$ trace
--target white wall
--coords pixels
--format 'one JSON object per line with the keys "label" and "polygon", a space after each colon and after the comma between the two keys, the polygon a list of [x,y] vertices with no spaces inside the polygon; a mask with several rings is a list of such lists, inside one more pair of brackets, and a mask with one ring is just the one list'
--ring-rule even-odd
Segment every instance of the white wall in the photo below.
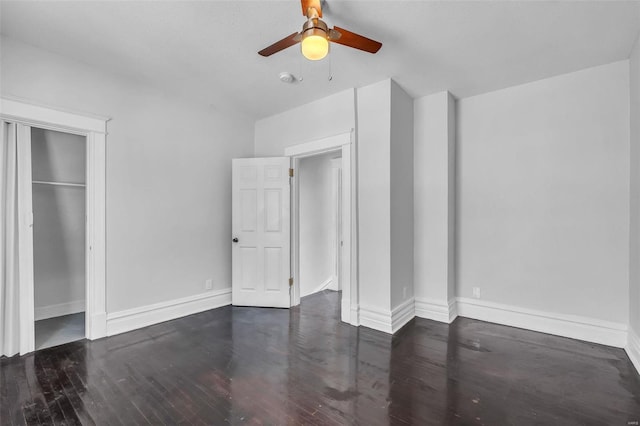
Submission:
{"label": "white wall", "polygon": [[414,179],[413,158],[414,128],[413,99],[392,79],[391,84],[390,150],[390,166],[391,170],[390,183],[390,205],[392,210],[390,227],[391,237],[391,306],[392,310],[403,302],[413,297],[414,288]]}
{"label": "white wall", "polygon": [[359,262],[360,302],[362,310],[387,314],[396,307],[413,296],[413,100],[393,81],[388,79],[357,90],[358,157],[359,247]]}
{"label": "white wall", "polygon": [[458,206],[457,210],[458,296],[472,297],[472,287],[480,287],[484,300],[553,313],[570,314],[626,324],[628,319],[629,147],[629,61],[622,61],[461,100],[458,105]]}
{"label": "white wall", "polygon": [[446,91],[416,99],[414,103],[415,124],[414,153],[414,184],[415,208],[414,212],[415,242],[415,296],[425,302],[448,308],[448,303],[455,295],[454,231],[455,227],[455,102],[452,96]]}
{"label": "white wall", "polygon": [[343,133],[349,132],[356,127],[355,122],[355,106],[354,89],[349,89],[311,103],[256,121],[255,126],[255,157],[276,156],[283,156],[286,147]]}
{"label": "white wall", "polygon": [[299,226],[300,238],[300,291],[302,298],[315,292],[334,275],[334,263],[335,204],[335,190],[333,178],[333,168],[331,159],[339,154],[333,153],[300,159],[298,171],[300,195],[300,222]]}
{"label": "white wall", "polygon": [[372,308],[385,312],[390,310],[391,256],[391,209],[390,200],[391,183],[390,179],[391,169],[390,157],[391,153],[390,137],[391,133],[391,80],[386,80],[357,90],[358,158],[359,263],[360,303],[361,307]]}
{"label": "white wall", "polygon": [[630,238],[630,278],[629,305],[630,327],[635,331],[636,335],[640,335],[640,37],[636,43],[630,58],[630,168],[630,228],[629,232]]}
{"label": "white wall", "polygon": [[[36,313],[41,312],[41,308],[64,304],[68,307],[84,307],[85,294],[85,188],[79,187],[33,184],[34,235],[34,293]],[[86,144],[85,137],[40,129],[32,128],[32,178],[36,181],[85,183]],[[55,312],[62,314],[72,313],[72,310],[62,310],[58,308]]]}
{"label": "white wall", "polygon": [[107,254],[107,311],[112,312],[203,293],[205,280],[212,277],[214,289],[227,288],[231,286],[231,208],[231,157],[250,157],[253,153],[253,122],[243,117],[231,116],[202,105],[196,105],[127,77],[115,75],[3,37],[0,87],[4,96],[14,96],[49,106],[113,117],[108,124],[106,173],[107,207],[106,224]]}

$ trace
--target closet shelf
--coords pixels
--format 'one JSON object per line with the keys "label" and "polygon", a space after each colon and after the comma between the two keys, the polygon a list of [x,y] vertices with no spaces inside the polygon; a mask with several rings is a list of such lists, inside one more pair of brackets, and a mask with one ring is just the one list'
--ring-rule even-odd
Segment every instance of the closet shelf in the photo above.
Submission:
{"label": "closet shelf", "polygon": [[58,182],[46,181],[37,181],[35,180],[31,182],[34,184],[40,184],[57,186],[78,187],[86,187],[86,185],[81,183]]}

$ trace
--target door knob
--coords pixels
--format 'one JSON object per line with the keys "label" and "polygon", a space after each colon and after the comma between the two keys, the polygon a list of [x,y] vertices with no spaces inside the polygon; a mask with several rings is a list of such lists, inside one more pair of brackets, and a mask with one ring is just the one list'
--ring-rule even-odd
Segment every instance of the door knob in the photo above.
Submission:
{"label": "door knob", "polygon": [[237,237],[236,237],[232,239],[233,243],[238,243],[239,241]]}

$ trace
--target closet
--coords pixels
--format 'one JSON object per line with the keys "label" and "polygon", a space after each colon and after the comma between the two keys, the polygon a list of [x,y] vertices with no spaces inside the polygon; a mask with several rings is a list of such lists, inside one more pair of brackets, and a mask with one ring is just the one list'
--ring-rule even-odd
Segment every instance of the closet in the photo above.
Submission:
{"label": "closet", "polygon": [[32,200],[33,218],[34,301],[35,327],[35,349],[41,349],[85,338],[85,320],[84,316],[86,295],[85,247],[86,219],[86,137],[31,127]]}

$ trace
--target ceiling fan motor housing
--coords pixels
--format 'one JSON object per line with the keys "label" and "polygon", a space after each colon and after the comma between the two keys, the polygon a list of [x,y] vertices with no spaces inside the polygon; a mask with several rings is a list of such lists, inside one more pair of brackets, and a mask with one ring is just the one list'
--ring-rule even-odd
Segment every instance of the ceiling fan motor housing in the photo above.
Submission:
{"label": "ceiling fan motor housing", "polygon": [[303,26],[302,33],[302,37],[303,39],[310,36],[315,35],[323,37],[328,39],[328,28],[325,22],[318,18],[312,18],[307,20]]}

